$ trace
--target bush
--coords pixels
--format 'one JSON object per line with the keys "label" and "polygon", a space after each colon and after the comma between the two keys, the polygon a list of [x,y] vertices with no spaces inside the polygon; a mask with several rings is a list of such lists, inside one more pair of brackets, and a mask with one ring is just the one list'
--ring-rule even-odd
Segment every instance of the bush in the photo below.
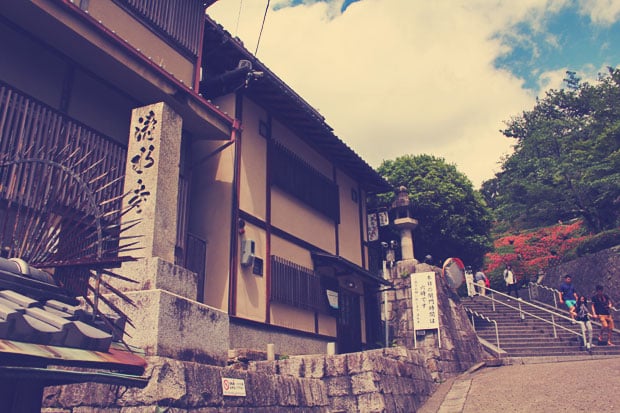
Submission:
{"label": "bush", "polygon": [[594,253],[620,244],[620,228],[605,231],[597,234],[579,244],[575,249],[577,256]]}

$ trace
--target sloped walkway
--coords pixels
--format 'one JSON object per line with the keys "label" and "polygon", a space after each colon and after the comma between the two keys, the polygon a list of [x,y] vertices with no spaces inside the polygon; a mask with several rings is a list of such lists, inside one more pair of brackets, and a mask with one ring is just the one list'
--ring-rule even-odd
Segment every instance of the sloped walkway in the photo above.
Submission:
{"label": "sloped walkway", "polygon": [[620,357],[608,357],[577,361],[535,363],[483,368],[472,373],[466,373],[442,384],[434,394],[417,412],[422,413],[449,413],[512,412],[517,413],[570,411],[575,412],[616,412],[620,410],[620,394],[616,391],[620,386]]}

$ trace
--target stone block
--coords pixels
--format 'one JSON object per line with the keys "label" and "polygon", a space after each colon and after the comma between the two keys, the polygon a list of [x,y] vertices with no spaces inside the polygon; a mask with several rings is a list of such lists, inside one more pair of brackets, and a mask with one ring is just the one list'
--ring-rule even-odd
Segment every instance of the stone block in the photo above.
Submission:
{"label": "stone block", "polygon": [[279,406],[299,406],[301,401],[301,387],[298,379],[290,377],[280,376],[275,376],[275,391]]}
{"label": "stone block", "polygon": [[339,376],[335,377],[329,377],[324,380],[327,387],[328,396],[333,397],[349,395],[351,392],[351,379],[347,376]]}
{"label": "stone block", "polygon": [[137,282],[131,283],[123,280],[113,279],[109,280],[111,284],[122,291],[135,291],[161,289],[192,300],[196,300],[197,294],[197,275],[193,272],[157,257],[146,257],[133,262],[129,262],[123,263],[118,273]]}
{"label": "stone block", "polygon": [[72,409],[72,413],[120,413],[121,409],[119,408],[96,408],[84,406],[79,406],[81,407],[76,407]]}
{"label": "stone block", "polygon": [[350,353],[346,354],[347,364],[347,371],[349,375],[357,374],[364,372],[374,371],[374,364],[370,356],[375,352],[379,351],[381,350],[370,350],[372,351],[364,352]]}
{"label": "stone block", "polygon": [[183,362],[167,358],[157,357],[147,357],[148,365],[145,376],[150,377],[149,382],[146,387],[142,389],[136,388],[128,388],[117,402],[119,406],[156,405],[159,403],[170,404],[171,401],[177,401],[186,398],[187,392],[187,387],[185,369]]}
{"label": "stone block", "polygon": [[291,358],[280,360],[277,363],[280,375],[287,375],[295,377],[304,377],[305,369],[305,362],[303,357],[291,357]]}
{"label": "stone block", "polygon": [[[128,407],[124,407],[120,409],[120,413],[160,413],[163,411],[167,413],[171,412],[173,408],[168,406],[162,405],[161,406],[156,404],[156,405],[132,406]],[[175,413],[186,413],[186,410],[175,409]]]}
{"label": "stone block", "polygon": [[401,396],[395,396],[393,399],[393,412],[399,412],[405,413],[414,412],[418,410],[421,405],[423,400],[417,400],[414,396],[408,395],[403,395]]}
{"label": "stone block", "polygon": [[356,395],[376,392],[378,389],[378,384],[380,380],[380,376],[378,373],[370,371],[372,372],[364,372],[357,374],[351,376],[351,388],[352,394]]}
{"label": "stone block", "polygon": [[343,396],[330,398],[330,407],[332,413],[341,413],[358,412],[358,408],[357,399],[355,396],[351,396],[347,395],[348,396]]}
{"label": "stone block", "polygon": [[328,394],[326,385],[322,381],[314,379],[304,379],[300,380],[302,395],[302,405],[308,407],[316,407],[327,406],[329,402]]}
{"label": "stone block", "polygon": [[276,381],[274,376],[262,373],[248,373],[246,383],[247,405],[255,407],[270,407],[278,404],[278,400],[276,392],[272,390],[276,387]]}
{"label": "stone block", "polygon": [[137,328],[127,327],[127,333],[132,336],[126,339],[128,343],[143,349],[148,356],[161,356],[210,364],[224,365],[227,357],[228,346],[229,320],[227,314],[218,310],[163,290],[150,290],[148,291],[136,291],[127,293],[134,301],[135,307],[121,302],[118,298],[110,297],[132,320]]}
{"label": "stone block", "polygon": [[325,372],[326,376],[330,377],[343,376],[347,375],[348,372],[347,357],[346,355],[335,355],[337,356],[326,357],[326,361]]}
{"label": "stone block", "polygon": [[185,365],[186,380],[187,386],[186,394],[184,398],[184,404],[191,408],[209,406],[217,406],[221,404],[223,400],[221,381],[222,375],[222,369],[217,367],[204,365],[197,363],[192,363],[186,362]]}
{"label": "stone block", "polygon": [[357,400],[358,408],[357,412],[362,413],[381,413],[386,411],[386,406],[384,398],[382,394],[376,393],[368,393],[357,396]]}
{"label": "stone block", "polygon": [[316,379],[320,379],[324,377],[326,373],[326,365],[325,356],[321,355],[313,355],[309,356],[305,356],[304,359],[305,360],[304,367],[303,377],[311,378]]}
{"label": "stone block", "polygon": [[260,361],[256,362],[253,362],[248,365],[248,371],[260,373],[271,374],[269,375],[279,374],[278,366],[277,361]]}
{"label": "stone block", "polygon": [[116,395],[116,386],[104,384],[86,383],[79,383],[60,387],[60,392],[55,400],[56,404],[63,408],[73,408],[79,406],[86,405],[96,407],[105,407],[114,406]]}

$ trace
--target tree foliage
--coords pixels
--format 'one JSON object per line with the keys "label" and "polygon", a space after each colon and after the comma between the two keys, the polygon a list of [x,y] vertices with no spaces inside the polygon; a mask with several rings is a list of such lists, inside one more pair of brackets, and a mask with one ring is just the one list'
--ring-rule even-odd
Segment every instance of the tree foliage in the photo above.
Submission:
{"label": "tree foliage", "polygon": [[515,140],[514,153],[503,161],[502,170],[492,179],[483,183],[481,191],[487,202],[494,209],[497,219],[512,222],[516,227],[527,228],[545,225],[574,218],[583,218],[589,229],[596,232],[615,227],[619,224],[620,184],[620,70],[610,68],[608,74],[602,75],[596,84],[582,83],[573,72],[568,72],[567,89],[548,91],[544,97],[538,100],[534,108],[510,120],[502,134]]}
{"label": "tree foliage", "polygon": [[[428,155],[420,155],[416,156],[406,155],[393,160],[384,161],[377,170],[395,187],[407,186],[410,201],[413,206],[414,217],[419,223],[414,232],[414,250],[416,258],[421,261],[427,255],[432,255],[434,259],[442,261],[449,257],[459,257],[468,265],[477,267],[482,265],[484,254],[491,249],[490,227],[492,222],[490,212],[480,194],[474,190],[471,181],[463,174],[457,171],[456,166],[446,163],[443,159]],[[385,197],[376,200],[380,205],[389,207],[394,197],[389,198]]]}

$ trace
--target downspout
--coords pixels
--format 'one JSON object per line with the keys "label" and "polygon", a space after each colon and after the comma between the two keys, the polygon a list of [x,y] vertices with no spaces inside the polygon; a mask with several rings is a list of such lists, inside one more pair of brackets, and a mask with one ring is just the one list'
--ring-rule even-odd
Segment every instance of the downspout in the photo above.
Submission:
{"label": "downspout", "polygon": [[357,187],[358,195],[358,210],[359,218],[360,238],[361,256],[362,268],[368,269],[366,265],[367,257],[367,248],[368,246],[365,239],[364,228],[364,222],[367,222],[364,218],[364,213],[366,202],[366,195],[364,192],[364,197],[362,197],[362,189],[359,183]]}
{"label": "downspout", "polygon": [[200,29],[198,51],[196,61],[196,66],[194,75],[193,90],[198,94],[200,87],[201,73],[202,65],[203,47],[205,30],[206,20],[206,6],[203,12],[203,17],[201,27]]}
{"label": "downspout", "polygon": [[[233,172],[231,212],[231,221],[229,267],[229,286],[228,309],[228,314],[232,316],[236,315],[237,288],[239,236],[239,206],[241,162],[242,136],[240,129],[235,129],[237,138],[235,146]],[[239,125],[243,117],[243,97],[241,93],[235,94],[235,122]]]}
{"label": "downspout", "polygon": [[266,157],[266,229],[266,257],[265,261],[266,285],[266,306],[265,322],[270,325],[270,317],[271,273],[271,195],[271,170],[272,138],[271,134],[272,126],[272,120],[271,115],[268,115],[268,133],[266,145],[267,150]]}
{"label": "downspout", "polygon": [[198,166],[209,159],[213,156],[221,152],[228,147],[236,142],[237,136],[241,131],[240,121],[234,118],[233,122],[230,140],[225,143],[208,154],[206,155],[198,161],[192,164],[192,168]]}

